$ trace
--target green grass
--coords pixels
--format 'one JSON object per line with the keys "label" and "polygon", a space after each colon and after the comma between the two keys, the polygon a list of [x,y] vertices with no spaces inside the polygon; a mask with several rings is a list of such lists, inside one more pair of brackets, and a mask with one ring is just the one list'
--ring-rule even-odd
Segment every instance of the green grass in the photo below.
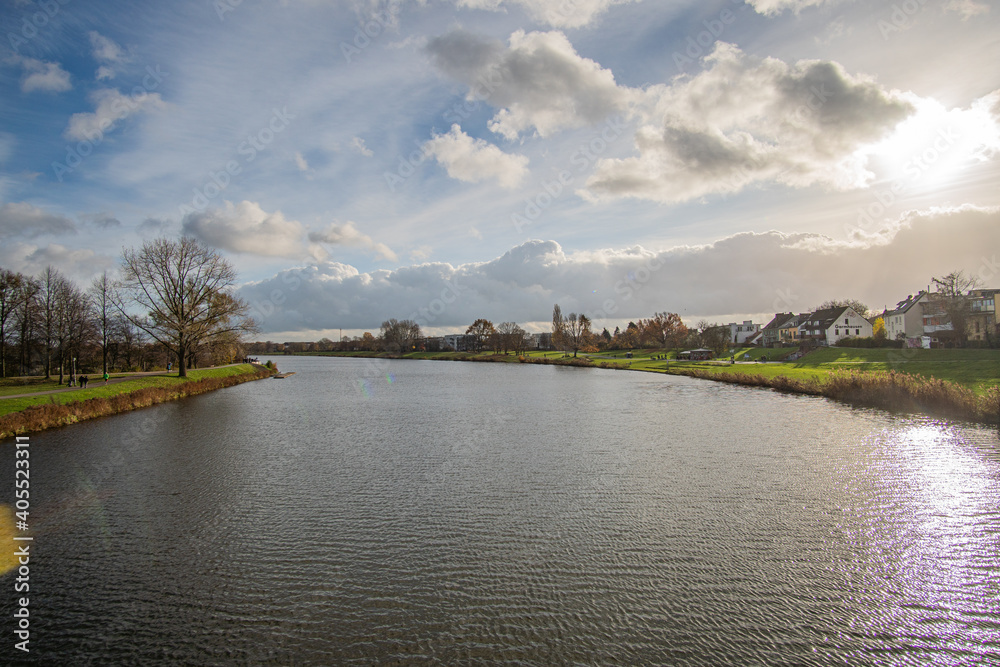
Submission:
{"label": "green grass", "polygon": [[[170,388],[191,381],[212,377],[224,377],[249,373],[253,368],[249,363],[214,369],[201,369],[189,370],[186,379],[177,378],[176,374],[157,376],[140,376],[128,381],[104,386],[103,381],[92,379],[92,384],[86,389],[79,389],[67,392],[29,397],[0,400],[0,416],[20,411],[32,406],[49,403],[68,404],[92,398],[108,398],[147,387]],[[22,385],[19,391],[6,392],[8,394],[25,393]],[[51,383],[56,390],[61,387],[55,383]],[[33,390],[44,385],[32,385]],[[46,391],[39,388],[38,391]]]}

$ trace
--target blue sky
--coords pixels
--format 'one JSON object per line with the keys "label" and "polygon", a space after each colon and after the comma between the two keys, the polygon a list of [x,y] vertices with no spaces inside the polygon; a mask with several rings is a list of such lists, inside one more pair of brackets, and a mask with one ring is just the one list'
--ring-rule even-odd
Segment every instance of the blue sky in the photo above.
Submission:
{"label": "blue sky", "polygon": [[235,264],[266,339],[303,340],[375,329],[387,317],[414,317],[430,332],[456,331],[480,316],[542,330],[555,302],[610,327],[663,310],[679,312],[687,322],[769,318],[776,311],[801,311],[830,298],[859,298],[874,306],[892,305],[950,270],[961,269],[1000,286],[995,254],[1000,241],[1000,69],[1000,9],[980,0],[857,2],[849,0],[645,1],[622,0],[214,1],[147,3],[53,1],[3,3],[0,27],[0,266],[34,274],[49,263],[82,283],[116,264],[121,248],[157,236],[192,235],[219,249]]}

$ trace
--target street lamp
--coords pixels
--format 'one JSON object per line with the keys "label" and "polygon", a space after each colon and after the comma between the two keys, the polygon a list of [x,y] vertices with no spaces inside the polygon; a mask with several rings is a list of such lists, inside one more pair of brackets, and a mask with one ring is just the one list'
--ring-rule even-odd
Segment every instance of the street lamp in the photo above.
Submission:
{"label": "street lamp", "polygon": [[71,387],[75,381],[76,372],[75,367],[76,361],[76,357],[72,357],[72,370],[70,382]]}

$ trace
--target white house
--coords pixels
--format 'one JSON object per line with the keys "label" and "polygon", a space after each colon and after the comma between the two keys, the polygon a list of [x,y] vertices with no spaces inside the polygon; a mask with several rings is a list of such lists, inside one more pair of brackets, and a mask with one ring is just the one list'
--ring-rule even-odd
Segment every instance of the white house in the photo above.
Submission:
{"label": "white house", "polygon": [[851,307],[838,307],[817,311],[809,314],[798,328],[801,342],[822,345],[833,345],[840,340],[846,338],[869,337],[873,335],[872,323],[860,315]]}
{"label": "white house", "polygon": [[908,295],[906,299],[899,302],[893,311],[887,311],[883,316],[887,337],[890,340],[909,339],[920,338],[924,333],[923,308],[917,306],[927,302],[928,293],[922,290],[915,295]]}
{"label": "white house", "polygon": [[736,344],[744,344],[761,329],[761,324],[755,324],[751,321],[743,321],[742,324],[730,323],[728,326],[730,330],[729,335],[729,341]]}

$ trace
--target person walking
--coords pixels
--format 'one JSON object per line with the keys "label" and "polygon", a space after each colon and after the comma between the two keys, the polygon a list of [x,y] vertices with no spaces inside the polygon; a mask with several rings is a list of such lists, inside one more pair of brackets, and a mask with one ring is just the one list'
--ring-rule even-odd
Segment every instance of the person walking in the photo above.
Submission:
{"label": "person walking", "polygon": [[80,386],[83,390],[87,387],[88,379],[89,378],[85,375],[81,375],[79,379]]}
{"label": "person walking", "polygon": [[104,383],[107,384],[108,384],[109,380],[109,375],[106,371],[103,375]]}

